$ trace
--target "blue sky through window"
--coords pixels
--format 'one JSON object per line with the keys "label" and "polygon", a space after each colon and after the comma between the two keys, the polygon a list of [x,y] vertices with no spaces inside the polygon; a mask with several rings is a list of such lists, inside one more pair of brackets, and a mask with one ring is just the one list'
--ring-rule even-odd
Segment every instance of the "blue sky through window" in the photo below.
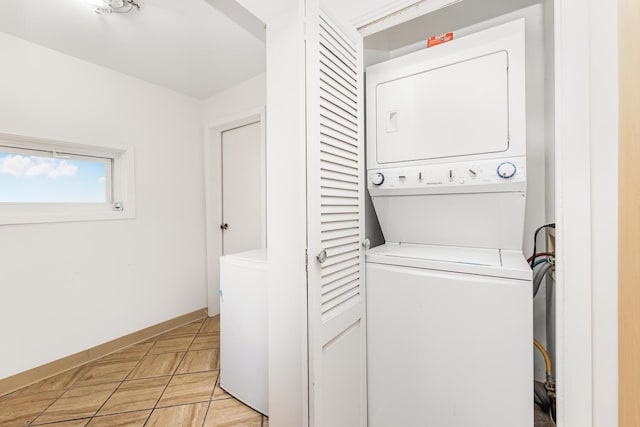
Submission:
{"label": "blue sky through window", "polygon": [[103,162],[71,159],[62,159],[20,154],[4,153],[0,151],[0,203],[107,203],[107,185],[106,180],[107,164]]}

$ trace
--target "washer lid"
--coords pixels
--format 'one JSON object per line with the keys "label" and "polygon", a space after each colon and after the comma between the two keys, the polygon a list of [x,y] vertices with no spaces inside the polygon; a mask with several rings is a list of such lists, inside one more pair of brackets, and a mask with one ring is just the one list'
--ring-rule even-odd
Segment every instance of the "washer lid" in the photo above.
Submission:
{"label": "washer lid", "polygon": [[428,245],[393,243],[388,243],[367,251],[366,258],[367,263],[374,263],[455,272],[525,280],[532,280],[532,272],[521,251],[494,249]]}

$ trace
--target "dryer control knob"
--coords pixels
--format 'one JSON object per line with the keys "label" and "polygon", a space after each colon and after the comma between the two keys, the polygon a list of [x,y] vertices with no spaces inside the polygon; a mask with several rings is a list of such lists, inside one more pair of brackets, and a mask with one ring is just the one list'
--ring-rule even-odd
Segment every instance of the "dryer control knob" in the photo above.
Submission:
{"label": "dryer control knob", "polygon": [[381,173],[377,173],[373,175],[372,174],[371,182],[372,180],[372,184],[377,186],[381,185],[384,181],[384,175]]}
{"label": "dryer control knob", "polygon": [[499,164],[496,170],[499,177],[506,179],[512,178],[516,174],[517,170],[517,168],[515,164],[511,162],[504,162]]}

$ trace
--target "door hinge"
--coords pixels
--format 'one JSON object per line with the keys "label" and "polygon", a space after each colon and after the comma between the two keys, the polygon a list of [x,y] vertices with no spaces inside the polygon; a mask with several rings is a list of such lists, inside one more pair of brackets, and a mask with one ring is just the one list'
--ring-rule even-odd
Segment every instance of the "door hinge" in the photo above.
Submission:
{"label": "door hinge", "polygon": [[317,41],[319,36],[318,37],[317,31],[313,22],[308,22],[310,21],[306,18],[303,22],[303,33],[304,41],[307,42]]}
{"label": "door hinge", "polygon": [[305,271],[309,272],[308,271],[309,262],[308,253],[308,248],[306,248],[305,251]]}

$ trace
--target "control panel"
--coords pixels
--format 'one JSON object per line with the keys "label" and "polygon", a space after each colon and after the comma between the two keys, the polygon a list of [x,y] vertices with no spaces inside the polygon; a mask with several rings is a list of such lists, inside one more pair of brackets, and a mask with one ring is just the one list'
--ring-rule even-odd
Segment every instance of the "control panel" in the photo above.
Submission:
{"label": "control panel", "polygon": [[440,194],[444,193],[522,191],[526,190],[526,157],[516,157],[512,158],[485,160],[470,162],[461,162],[401,168],[389,168],[372,170],[368,171],[368,187],[371,195],[416,194]]}

